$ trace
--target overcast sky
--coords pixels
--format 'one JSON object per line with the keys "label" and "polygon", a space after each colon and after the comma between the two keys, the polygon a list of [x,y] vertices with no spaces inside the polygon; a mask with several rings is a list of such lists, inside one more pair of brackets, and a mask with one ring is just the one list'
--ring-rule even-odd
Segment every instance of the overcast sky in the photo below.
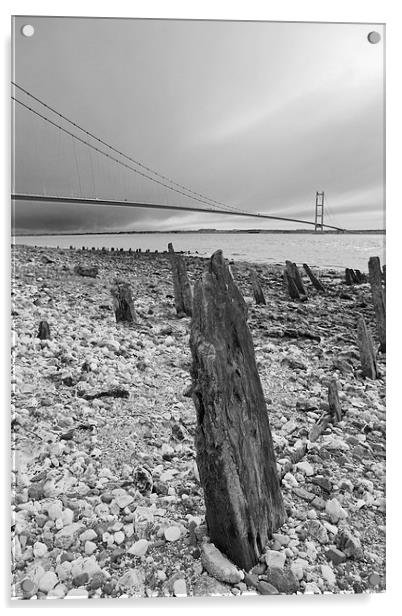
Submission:
{"label": "overcast sky", "polygon": [[[327,24],[49,18],[16,18],[14,24],[14,80],[24,88],[105,141],[166,176],[216,200],[250,211],[313,220],[316,189],[326,191],[326,223],[349,228],[384,228],[384,77],[383,72],[384,26]],[[159,186],[111,162],[17,105],[15,111],[15,192],[120,199],[183,205],[196,203]],[[292,228],[301,226],[288,223],[210,214],[69,205],[18,203],[15,209],[16,231],[77,231],[194,228]],[[15,96],[58,123],[58,118],[17,90]],[[382,34],[380,43],[369,44],[366,36],[372,29]],[[29,22],[36,30],[31,39],[21,35],[21,27]]]}

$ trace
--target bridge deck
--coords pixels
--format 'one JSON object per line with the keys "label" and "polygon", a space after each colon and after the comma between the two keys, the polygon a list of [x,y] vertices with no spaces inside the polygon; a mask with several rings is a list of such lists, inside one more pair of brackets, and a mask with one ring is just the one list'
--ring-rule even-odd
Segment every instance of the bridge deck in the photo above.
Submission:
{"label": "bridge deck", "polygon": [[[12,194],[11,199],[17,201],[28,201],[54,203],[79,204],[108,206],[127,207],[154,209],[167,209],[181,211],[186,211],[203,212],[217,214],[223,214],[235,216],[251,217],[263,219],[270,219],[300,223],[315,226],[314,222],[304,220],[250,212],[232,211],[221,210],[212,208],[201,208],[189,205],[187,206],[156,204],[131,202],[115,200],[95,199],[72,197],[48,196],[24,194]],[[323,227],[340,231],[345,231],[345,229],[323,223]]]}

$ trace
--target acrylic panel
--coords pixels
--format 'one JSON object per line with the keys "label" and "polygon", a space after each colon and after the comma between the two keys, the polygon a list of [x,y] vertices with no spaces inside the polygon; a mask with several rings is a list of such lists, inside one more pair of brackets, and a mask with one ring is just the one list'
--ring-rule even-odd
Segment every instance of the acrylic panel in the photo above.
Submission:
{"label": "acrylic panel", "polygon": [[11,596],[16,599],[83,598],[89,599],[373,593],[385,590],[385,222],[384,81],[385,25],[361,23],[256,22],[17,16],[12,20],[12,357]]}

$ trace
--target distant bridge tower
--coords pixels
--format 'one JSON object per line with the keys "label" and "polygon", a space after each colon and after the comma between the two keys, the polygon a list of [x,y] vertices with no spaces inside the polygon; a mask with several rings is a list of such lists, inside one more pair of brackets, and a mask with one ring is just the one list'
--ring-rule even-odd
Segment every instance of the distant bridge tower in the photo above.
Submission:
{"label": "distant bridge tower", "polygon": [[315,211],[315,232],[319,231],[323,231],[324,217],[324,192],[316,192]]}

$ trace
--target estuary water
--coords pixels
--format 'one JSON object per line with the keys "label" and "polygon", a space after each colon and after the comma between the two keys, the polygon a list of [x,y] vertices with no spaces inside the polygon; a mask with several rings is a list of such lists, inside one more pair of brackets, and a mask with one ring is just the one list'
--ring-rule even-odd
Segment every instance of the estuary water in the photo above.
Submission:
{"label": "estuary water", "polygon": [[203,256],[210,256],[216,249],[222,249],[226,258],[257,263],[283,263],[288,259],[299,264],[306,263],[312,266],[338,269],[349,267],[368,272],[368,260],[370,256],[380,256],[381,264],[385,263],[385,234],[337,234],[331,235],[315,233],[292,234],[284,233],[166,233],[113,234],[18,236],[13,238],[14,243],[20,244],[66,248],[70,247],[79,248],[86,247],[123,249],[161,251],[167,250],[168,243],[172,242],[176,251],[182,251]]}

